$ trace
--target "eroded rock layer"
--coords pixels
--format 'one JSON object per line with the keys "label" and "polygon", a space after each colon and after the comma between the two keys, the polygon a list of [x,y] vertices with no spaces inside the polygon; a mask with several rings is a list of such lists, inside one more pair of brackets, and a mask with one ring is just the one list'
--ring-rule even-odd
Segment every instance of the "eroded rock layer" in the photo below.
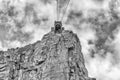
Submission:
{"label": "eroded rock layer", "polygon": [[54,33],[54,31],[52,31],[45,35],[44,36],[41,41],[36,42],[36,43],[25,46],[25,47],[13,49],[8,49],[10,50],[3,52],[2,50],[0,53],[0,80],[92,80],[92,78],[90,78],[89,79],[87,70],[85,67],[84,62],[83,55],[81,52],[81,47],[80,42],[76,34],[75,34],[71,31],[69,31],[63,30],[62,33]]}

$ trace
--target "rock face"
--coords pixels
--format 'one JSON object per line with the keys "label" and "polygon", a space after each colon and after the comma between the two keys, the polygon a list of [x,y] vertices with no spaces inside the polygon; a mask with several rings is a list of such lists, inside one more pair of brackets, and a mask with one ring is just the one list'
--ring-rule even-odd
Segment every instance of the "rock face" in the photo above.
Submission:
{"label": "rock face", "polygon": [[10,50],[3,52],[2,50],[0,53],[0,80],[94,80],[96,79],[89,78],[88,75],[87,69],[85,68],[83,55],[81,51],[81,47],[80,42],[76,34],[75,34],[71,31],[69,31],[63,30],[62,33],[57,34],[52,31],[45,35],[44,36],[41,41],[36,42],[36,43],[25,46],[25,47],[13,49],[8,49]]}

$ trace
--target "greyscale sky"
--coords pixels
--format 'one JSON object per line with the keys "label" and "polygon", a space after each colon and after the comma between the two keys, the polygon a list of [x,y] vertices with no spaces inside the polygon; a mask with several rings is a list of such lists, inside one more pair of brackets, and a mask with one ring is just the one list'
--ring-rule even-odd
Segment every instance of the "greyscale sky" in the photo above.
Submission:
{"label": "greyscale sky", "polygon": [[[71,0],[63,20],[63,25],[65,29],[72,30],[77,34],[80,40],[82,47],[82,52],[84,55],[86,67],[87,67],[89,74],[90,77],[94,77],[98,80],[120,80],[120,75],[119,77],[120,71],[120,20],[120,1],[118,0]],[[7,50],[8,48],[12,48],[21,47],[25,45],[33,43],[41,39],[43,35],[50,31],[51,27],[53,27],[54,21],[55,19],[56,21],[56,1],[54,0],[0,0],[0,50]],[[64,10],[65,6],[65,2],[68,0],[62,0],[61,16]]]}

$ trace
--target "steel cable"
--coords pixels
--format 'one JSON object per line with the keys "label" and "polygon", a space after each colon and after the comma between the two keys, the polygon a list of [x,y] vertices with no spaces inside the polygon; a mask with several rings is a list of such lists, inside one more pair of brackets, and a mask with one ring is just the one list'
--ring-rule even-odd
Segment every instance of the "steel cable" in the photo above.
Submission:
{"label": "steel cable", "polygon": [[66,6],[65,7],[65,11],[63,11],[63,14],[61,18],[61,20],[62,22],[67,11],[68,5],[69,7],[70,0],[69,0]]}
{"label": "steel cable", "polygon": [[[68,0],[67,4],[64,9],[64,6],[63,9],[63,15],[62,16],[60,21],[62,21],[63,20],[67,10],[68,6],[70,2],[70,0]],[[59,20],[60,18],[60,10],[59,5],[60,7],[59,0],[55,0],[57,1],[57,20]]]}

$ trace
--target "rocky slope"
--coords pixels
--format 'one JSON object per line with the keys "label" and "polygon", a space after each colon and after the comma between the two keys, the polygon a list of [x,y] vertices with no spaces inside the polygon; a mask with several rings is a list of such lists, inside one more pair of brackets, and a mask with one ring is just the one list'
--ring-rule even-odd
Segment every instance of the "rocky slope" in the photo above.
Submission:
{"label": "rocky slope", "polygon": [[81,45],[79,40],[76,34],[75,34],[71,31],[64,30],[60,33],[54,33],[54,31],[52,31],[45,35],[44,36],[41,41],[36,42],[36,43],[25,46],[25,47],[13,49],[8,49],[10,50],[3,52],[2,50],[0,53],[0,80],[96,80],[88,77],[88,73],[86,68],[85,67],[83,55],[81,51]]}

